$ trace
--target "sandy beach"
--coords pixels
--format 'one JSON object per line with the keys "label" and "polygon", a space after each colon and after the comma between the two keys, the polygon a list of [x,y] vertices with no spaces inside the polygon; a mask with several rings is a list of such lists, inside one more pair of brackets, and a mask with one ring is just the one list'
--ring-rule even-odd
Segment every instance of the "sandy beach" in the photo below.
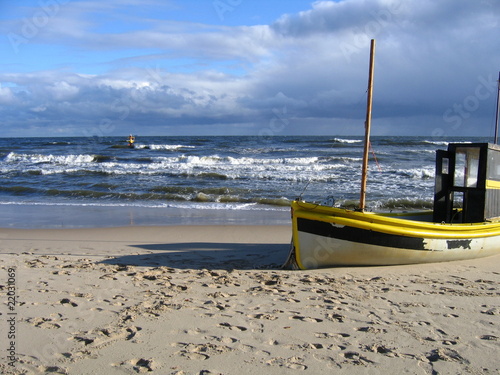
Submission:
{"label": "sandy beach", "polygon": [[470,261],[408,266],[359,268],[339,268],[308,271],[292,271],[279,269],[287,255],[291,235],[289,226],[274,225],[186,226],[130,226],[111,228],[56,229],[0,229],[1,273],[1,372],[5,374],[126,374],[147,373],[170,374],[437,374],[498,374],[500,370],[499,350],[500,273],[498,256]]}

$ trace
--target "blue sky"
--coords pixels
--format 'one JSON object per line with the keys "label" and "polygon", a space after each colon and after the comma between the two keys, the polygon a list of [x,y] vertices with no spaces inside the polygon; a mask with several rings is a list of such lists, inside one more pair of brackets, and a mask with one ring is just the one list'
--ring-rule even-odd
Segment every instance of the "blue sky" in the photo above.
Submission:
{"label": "blue sky", "polygon": [[292,135],[357,135],[363,133],[369,47],[370,38],[377,39],[373,117],[373,135],[417,135],[430,136],[491,135],[496,99],[496,81],[500,67],[500,2],[496,0],[351,0],[329,1],[289,0],[120,0],[27,0],[22,2],[1,2],[0,7],[0,126],[4,136],[72,136],[137,134],[142,135]]}

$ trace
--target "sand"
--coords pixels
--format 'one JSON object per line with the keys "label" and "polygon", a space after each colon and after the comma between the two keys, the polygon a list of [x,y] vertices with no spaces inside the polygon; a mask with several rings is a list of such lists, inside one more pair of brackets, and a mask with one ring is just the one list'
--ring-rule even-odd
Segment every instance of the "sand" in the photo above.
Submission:
{"label": "sand", "polygon": [[0,229],[1,272],[0,280],[2,300],[0,320],[1,372],[5,374],[134,374],[138,373],[179,374],[498,374],[500,370],[500,304],[498,256],[470,261],[422,265],[361,268],[337,268],[308,271],[289,271],[278,268],[286,259],[291,235],[289,226],[186,226],[65,229]]}

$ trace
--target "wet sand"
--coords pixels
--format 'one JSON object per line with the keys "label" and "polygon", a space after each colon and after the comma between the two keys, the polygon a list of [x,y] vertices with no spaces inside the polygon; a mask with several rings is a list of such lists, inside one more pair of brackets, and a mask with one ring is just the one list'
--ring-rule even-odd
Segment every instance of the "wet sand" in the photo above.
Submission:
{"label": "wet sand", "polygon": [[[186,225],[76,229],[0,229],[2,314],[0,318],[1,332],[9,331],[8,290],[15,290],[15,361],[9,362],[7,333],[0,336],[1,373],[120,374],[152,373],[165,374],[313,374],[328,373],[351,374],[496,374],[500,371],[499,350],[500,281],[499,256],[470,261],[406,266],[358,268],[337,268],[308,271],[289,271],[278,268],[286,260],[291,235],[289,226],[259,225]],[[9,268],[15,275],[9,279]]]}
{"label": "wet sand", "polygon": [[0,228],[33,229],[61,229],[84,228],[97,228],[127,226],[140,226],[197,225],[291,225],[290,212],[289,207],[276,207],[268,208],[251,204],[246,205],[230,204],[221,208],[209,208],[197,209],[195,205],[186,204],[186,207],[159,206],[155,207],[128,204],[121,206],[111,204],[107,205],[102,202],[87,205],[66,203],[54,204],[47,203],[29,204],[0,203]]}

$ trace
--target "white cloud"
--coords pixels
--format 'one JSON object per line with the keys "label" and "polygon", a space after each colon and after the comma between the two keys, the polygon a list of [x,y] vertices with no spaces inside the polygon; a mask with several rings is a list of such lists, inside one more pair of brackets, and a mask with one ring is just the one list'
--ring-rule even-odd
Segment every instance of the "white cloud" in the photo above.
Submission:
{"label": "white cloud", "polygon": [[46,92],[50,95],[52,100],[57,101],[65,101],[70,100],[75,97],[76,97],[79,92],[79,88],[73,85],[71,85],[64,81],[60,81],[54,83],[50,86],[46,88]]}
{"label": "white cloud", "polygon": [[0,86],[0,104],[5,105],[12,104],[14,100],[14,96],[12,93],[11,89],[7,87],[4,87]]}

